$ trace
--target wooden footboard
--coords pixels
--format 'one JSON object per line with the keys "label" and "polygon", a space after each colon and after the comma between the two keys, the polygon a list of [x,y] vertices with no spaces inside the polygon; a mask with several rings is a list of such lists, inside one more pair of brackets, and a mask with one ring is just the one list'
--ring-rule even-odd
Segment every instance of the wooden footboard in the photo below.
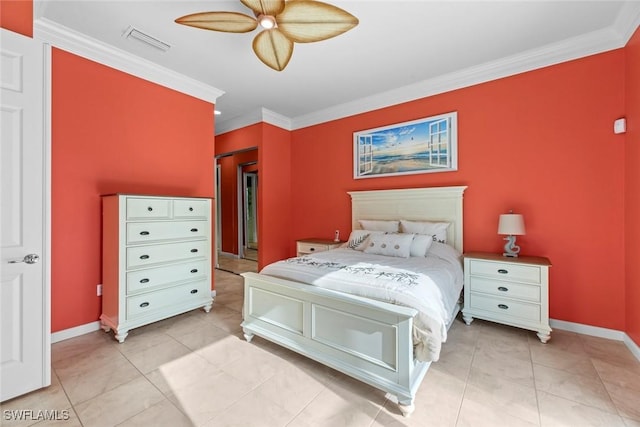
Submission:
{"label": "wooden footboard", "polygon": [[254,273],[244,273],[244,301],[242,325],[246,340],[250,342],[254,334],[285,347],[396,396],[401,410],[405,416],[412,412],[415,394],[430,364],[413,360],[412,323],[417,310],[291,281]]}

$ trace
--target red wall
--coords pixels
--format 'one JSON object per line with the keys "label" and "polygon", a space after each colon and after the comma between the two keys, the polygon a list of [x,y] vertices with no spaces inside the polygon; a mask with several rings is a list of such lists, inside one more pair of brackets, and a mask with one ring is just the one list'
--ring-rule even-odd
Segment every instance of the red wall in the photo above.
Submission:
{"label": "red wall", "polygon": [[[624,137],[612,133],[613,120],[624,115],[624,50],[620,49],[590,57],[294,131],[291,157],[292,173],[291,193],[296,197],[292,207],[293,226],[292,239],[309,236],[331,237],[336,228],[346,237],[350,229],[350,204],[346,191],[355,190],[454,185],[466,185],[464,243],[466,250],[500,252],[504,242],[497,234],[498,215],[511,209],[524,214],[528,234],[518,239],[523,255],[548,256],[553,264],[550,275],[550,314],[552,318],[619,330],[625,329],[624,232]],[[458,111],[459,171],[451,172],[353,180],[352,175],[352,132],[450,112]]]}
{"label": "red wall", "polygon": [[625,215],[626,261],[626,332],[640,347],[640,262],[640,208],[640,68],[640,30],[638,28],[626,47],[626,109],[627,129],[625,145],[625,158],[626,162],[625,171]]}
{"label": "red wall", "polygon": [[292,136],[290,132],[269,124],[262,123],[262,139],[259,148],[259,160],[260,180],[258,192],[258,219],[259,241],[258,262],[259,268],[274,261],[285,258],[290,255],[293,243],[292,223],[292,207],[297,201],[297,196],[292,191],[295,178],[291,170],[292,156]]}
{"label": "red wall", "polygon": [[101,283],[101,194],[126,193],[214,197],[214,138],[213,105],[208,103],[90,61],[54,48],[52,58],[52,332],[96,321],[100,315],[101,301],[96,295],[96,284]]}
{"label": "red wall", "polygon": [[31,38],[33,34],[33,1],[29,0],[22,0],[16,1],[2,0],[0,3],[0,27],[22,34]]}

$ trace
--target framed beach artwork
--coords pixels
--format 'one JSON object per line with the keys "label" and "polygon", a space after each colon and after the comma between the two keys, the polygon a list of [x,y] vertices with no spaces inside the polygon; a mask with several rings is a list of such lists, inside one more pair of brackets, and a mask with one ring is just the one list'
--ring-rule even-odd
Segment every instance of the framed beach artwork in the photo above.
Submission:
{"label": "framed beach artwork", "polygon": [[438,172],[453,171],[457,170],[457,112],[451,112],[445,114],[368,130],[355,132],[353,140],[354,148],[354,179],[367,178]]}

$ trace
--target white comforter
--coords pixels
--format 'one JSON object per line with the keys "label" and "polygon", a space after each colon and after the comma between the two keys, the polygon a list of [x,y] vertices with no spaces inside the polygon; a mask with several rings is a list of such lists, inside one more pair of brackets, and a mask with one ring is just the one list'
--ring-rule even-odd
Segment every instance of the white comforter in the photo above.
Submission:
{"label": "white comforter", "polygon": [[446,341],[448,324],[452,321],[451,317],[462,290],[463,274],[459,252],[447,245],[434,242],[426,257],[401,258],[367,254],[353,249],[343,248],[290,259],[271,264],[262,269],[261,274],[289,279],[321,287],[410,307],[420,311],[414,319],[413,338],[415,358],[424,361],[435,361],[439,359],[441,344]]}

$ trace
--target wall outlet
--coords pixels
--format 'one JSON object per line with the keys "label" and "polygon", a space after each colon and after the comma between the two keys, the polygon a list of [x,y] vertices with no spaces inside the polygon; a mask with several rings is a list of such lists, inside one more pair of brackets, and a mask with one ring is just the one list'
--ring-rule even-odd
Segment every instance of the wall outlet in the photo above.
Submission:
{"label": "wall outlet", "polygon": [[97,296],[102,296],[102,284],[97,284],[97,290],[96,288]]}

